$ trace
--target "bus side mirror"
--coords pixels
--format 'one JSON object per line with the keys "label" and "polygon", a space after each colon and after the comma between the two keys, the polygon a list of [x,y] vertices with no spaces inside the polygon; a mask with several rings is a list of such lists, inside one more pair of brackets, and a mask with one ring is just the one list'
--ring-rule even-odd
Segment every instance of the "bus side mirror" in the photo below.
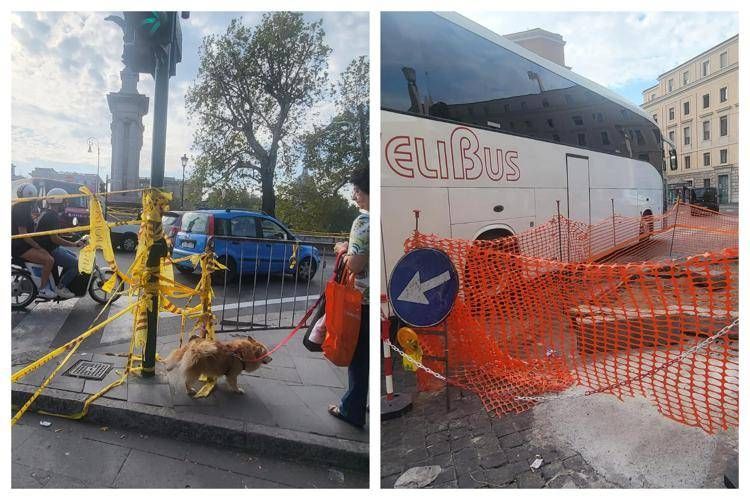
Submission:
{"label": "bus side mirror", "polygon": [[670,167],[673,171],[677,169],[677,154],[675,149],[671,148],[669,151],[669,159]]}

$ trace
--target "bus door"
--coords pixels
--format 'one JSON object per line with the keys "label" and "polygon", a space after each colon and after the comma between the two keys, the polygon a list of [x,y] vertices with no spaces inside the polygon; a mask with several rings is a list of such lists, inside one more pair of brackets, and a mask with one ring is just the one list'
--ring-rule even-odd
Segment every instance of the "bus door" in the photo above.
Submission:
{"label": "bus door", "polygon": [[[589,225],[591,224],[589,165],[589,157],[572,154],[566,154],[567,191],[568,211],[567,217],[572,220],[579,221]],[[568,260],[572,257],[569,250],[568,255]],[[570,249],[570,240],[568,246]]]}

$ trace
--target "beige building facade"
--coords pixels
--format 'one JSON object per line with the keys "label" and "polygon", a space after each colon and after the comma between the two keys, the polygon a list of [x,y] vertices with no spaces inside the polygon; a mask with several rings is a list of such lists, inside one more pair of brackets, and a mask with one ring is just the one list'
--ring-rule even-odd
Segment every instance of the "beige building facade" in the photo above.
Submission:
{"label": "beige building facade", "polygon": [[739,47],[738,34],[659,76],[657,84],[644,90],[642,107],[657,123],[664,137],[673,143],[677,152],[677,166],[666,165],[667,198],[672,202],[682,187],[717,187],[720,204],[737,204],[739,196],[738,148],[739,126],[739,70],[738,57]]}

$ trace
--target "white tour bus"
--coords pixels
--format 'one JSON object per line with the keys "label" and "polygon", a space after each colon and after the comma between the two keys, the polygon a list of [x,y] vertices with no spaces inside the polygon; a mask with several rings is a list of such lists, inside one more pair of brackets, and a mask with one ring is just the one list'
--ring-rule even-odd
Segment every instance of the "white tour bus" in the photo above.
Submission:
{"label": "white tour bus", "polygon": [[[415,227],[413,210],[420,210],[419,231],[463,239],[491,239],[519,233],[550,220],[559,211],[566,217],[590,223],[612,216],[613,203],[616,215],[646,217],[663,213],[663,139],[658,128],[641,109],[602,87],[519,46],[458,14],[407,12],[381,14],[381,196],[384,278],[389,277],[393,266],[403,254],[403,244]],[[618,243],[634,236],[624,233],[615,235]]]}

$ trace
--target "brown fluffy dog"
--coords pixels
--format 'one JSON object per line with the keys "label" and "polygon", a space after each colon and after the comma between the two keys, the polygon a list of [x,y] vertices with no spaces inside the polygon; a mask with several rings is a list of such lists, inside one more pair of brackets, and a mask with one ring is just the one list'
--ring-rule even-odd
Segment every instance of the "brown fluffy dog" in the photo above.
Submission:
{"label": "brown fluffy dog", "polygon": [[165,361],[167,372],[173,369],[179,364],[185,379],[185,384],[188,394],[193,395],[197,391],[192,387],[202,374],[208,377],[218,377],[225,375],[230,388],[235,392],[240,394],[244,392],[237,384],[237,377],[242,371],[251,372],[270,362],[272,357],[266,355],[269,351],[264,345],[250,337],[234,340],[228,342],[212,341],[193,335],[186,344],[172,352]]}

